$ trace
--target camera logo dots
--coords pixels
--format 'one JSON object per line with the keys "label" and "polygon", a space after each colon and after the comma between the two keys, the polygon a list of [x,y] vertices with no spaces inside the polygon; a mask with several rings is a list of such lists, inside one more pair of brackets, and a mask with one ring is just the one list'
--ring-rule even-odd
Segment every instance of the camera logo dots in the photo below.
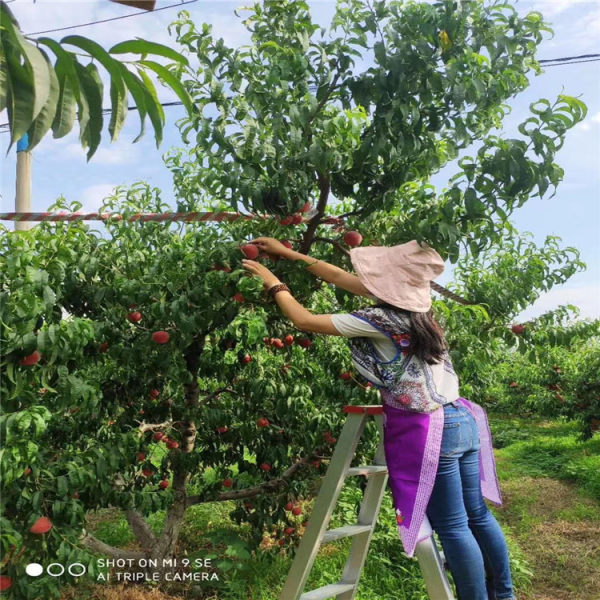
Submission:
{"label": "camera logo dots", "polygon": [[32,577],[36,577],[40,576],[43,572],[43,567],[41,564],[37,563],[30,563],[26,566],[25,570],[27,574],[28,575]]}
{"label": "camera logo dots", "polygon": [[[82,563],[74,563],[67,565],[67,568],[60,563],[50,563],[45,570],[47,575],[54,577],[59,577],[65,573],[65,569],[71,577],[79,577],[85,574],[87,569]],[[29,563],[25,568],[26,574],[32,577],[37,577],[43,574],[44,568],[40,563]]]}

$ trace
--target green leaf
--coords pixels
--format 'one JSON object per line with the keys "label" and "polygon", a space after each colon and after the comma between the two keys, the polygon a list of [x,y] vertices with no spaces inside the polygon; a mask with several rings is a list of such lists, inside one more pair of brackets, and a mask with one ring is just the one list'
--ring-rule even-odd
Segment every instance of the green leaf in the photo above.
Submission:
{"label": "green leaf", "polygon": [[6,109],[7,105],[8,93],[8,71],[4,49],[0,53],[0,112]]}
{"label": "green leaf", "polygon": [[125,120],[127,113],[127,98],[126,89],[121,74],[121,66],[119,62],[114,59],[97,43],[81,36],[71,35],[62,39],[60,43],[73,45],[86,51],[101,64],[109,72],[111,85],[110,91],[112,112],[109,124],[109,131],[112,142],[117,138]]}
{"label": "green leaf", "polygon": [[111,84],[110,93],[112,110],[111,117],[108,128],[111,136],[111,141],[115,141],[124,123],[127,113],[127,96],[125,87],[121,78],[118,82],[111,78]]}
{"label": "green leaf", "polygon": [[189,64],[187,58],[169,47],[158,43],[152,42],[138,38],[134,40],[128,40],[117,44],[109,50],[110,54],[133,53],[145,55],[149,54],[158,55],[172,59],[187,66]]}
{"label": "green leaf", "polygon": [[7,72],[7,109],[11,132],[11,137],[8,151],[17,140],[21,139],[28,130],[34,117],[33,112],[33,107],[35,99],[35,92],[32,80],[26,68],[21,64],[19,54],[5,37],[2,41],[2,49],[6,56]]}
{"label": "green leaf", "polygon": [[80,124],[80,138],[84,147],[88,147],[87,160],[89,161],[99,145],[101,138],[101,134],[103,123],[102,103],[103,93],[103,85],[97,68],[92,62],[85,67],[78,63],[75,63],[75,69],[79,80],[80,96],[83,96],[87,105],[88,113],[88,118],[84,125]]}
{"label": "green leaf", "polygon": [[50,129],[54,120],[57,110],[58,103],[60,95],[60,86],[59,81],[54,69],[45,52],[41,51],[44,56],[49,73],[50,79],[50,91],[47,102],[33,122],[28,132],[29,137],[28,142],[28,150],[33,149]]}
{"label": "green leaf", "polygon": [[173,90],[182,102],[188,113],[190,116],[194,111],[194,106],[191,98],[187,91],[180,81],[165,67],[156,62],[143,60],[139,63],[155,72],[164,83]]}
{"label": "green leaf", "polygon": [[[7,11],[3,2],[0,11],[0,28],[2,31],[2,38],[5,38],[25,61],[25,67],[33,92],[32,120],[35,119],[47,102],[50,92],[50,76],[46,59],[37,47],[26,40],[19,30],[17,24],[13,19],[11,14]],[[26,132],[31,124],[30,122],[25,129]],[[19,139],[20,136],[14,139]]]}
{"label": "green leaf", "polygon": [[143,136],[145,129],[145,120],[148,112],[146,106],[147,96],[147,92],[143,81],[133,73],[123,64],[121,72],[124,81],[136,104],[140,118],[141,126],[139,134],[133,141],[134,144]]}
{"label": "green leaf", "polygon": [[158,99],[154,85],[143,69],[138,68],[138,74],[145,84],[144,91],[146,99],[145,105],[148,112],[148,115],[155,131],[155,139],[157,147],[159,146],[162,140],[162,133],[165,120],[164,111]]}
{"label": "green leaf", "polygon": [[76,115],[76,103],[79,95],[78,80],[76,74],[75,67],[76,59],[74,54],[63,49],[56,41],[49,38],[39,38],[38,42],[47,46],[54,52],[57,57],[54,69],[56,73],[60,88],[56,112],[52,125],[53,135],[54,138],[61,138],[71,131]]}

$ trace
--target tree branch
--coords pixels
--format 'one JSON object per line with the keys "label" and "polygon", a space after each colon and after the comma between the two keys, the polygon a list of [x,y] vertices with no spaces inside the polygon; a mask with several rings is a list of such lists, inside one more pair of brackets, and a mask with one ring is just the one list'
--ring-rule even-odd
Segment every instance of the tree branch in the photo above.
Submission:
{"label": "tree branch", "polygon": [[350,253],[347,249],[342,246],[338,240],[335,240],[327,238],[319,237],[315,237],[313,241],[321,241],[329,243],[336,247],[347,255],[350,255]]}
{"label": "tree branch", "polygon": [[325,451],[325,447],[321,447],[316,449],[310,454],[299,460],[287,469],[279,478],[271,480],[257,486],[249,488],[227,492],[223,492],[212,498],[206,498],[200,495],[190,496],[187,499],[186,507],[201,503],[218,502],[232,500],[237,500],[254,497],[266,493],[275,493],[288,484],[288,482],[305,465],[318,457]]}
{"label": "tree branch", "polygon": [[147,423],[141,422],[137,429],[142,433],[149,431],[165,429],[173,425],[175,423],[171,420],[160,423]]}
{"label": "tree branch", "polygon": [[317,177],[320,193],[318,203],[316,208],[317,212],[309,222],[307,228],[300,246],[300,253],[307,254],[312,244],[315,232],[324,214],[328,199],[330,190],[330,182],[328,174],[317,173]]}
{"label": "tree branch", "polygon": [[145,558],[146,554],[142,552],[135,552],[113,547],[101,541],[91,534],[86,531],[80,539],[80,543],[85,547],[92,551],[103,555],[107,555],[113,558],[136,559]]}
{"label": "tree branch", "polygon": [[157,541],[156,537],[141,513],[135,510],[132,509],[124,511],[125,515],[133,533],[142,546],[146,548],[152,548]]}

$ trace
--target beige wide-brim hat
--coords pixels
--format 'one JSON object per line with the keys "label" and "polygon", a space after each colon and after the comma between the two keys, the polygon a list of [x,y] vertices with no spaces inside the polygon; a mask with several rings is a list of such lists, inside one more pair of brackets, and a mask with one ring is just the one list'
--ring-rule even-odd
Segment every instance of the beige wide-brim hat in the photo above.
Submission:
{"label": "beige wide-brim hat", "polygon": [[439,254],[424,242],[420,245],[415,239],[407,243],[389,247],[379,246],[369,246],[350,249],[350,258],[357,275],[364,285],[376,298],[394,306],[415,312],[428,312],[432,304],[430,282],[444,271],[444,262]]}

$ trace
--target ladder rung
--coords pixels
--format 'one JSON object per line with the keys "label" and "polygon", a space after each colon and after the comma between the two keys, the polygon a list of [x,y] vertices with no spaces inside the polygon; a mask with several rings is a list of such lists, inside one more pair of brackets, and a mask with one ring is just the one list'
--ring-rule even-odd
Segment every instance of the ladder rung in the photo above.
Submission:
{"label": "ladder rung", "polygon": [[316,589],[302,594],[299,600],[324,600],[330,598],[336,598],[342,594],[352,591],[355,588],[354,584],[339,584],[330,584]]}
{"label": "ladder rung", "polygon": [[346,471],[346,476],[363,475],[367,475],[379,473],[388,473],[388,467],[384,465],[369,465],[367,466],[362,466],[350,468]]}
{"label": "ladder rung", "polygon": [[372,525],[349,525],[326,531],[322,539],[322,543],[325,543],[348,537],[349,537],[372,531]]}

